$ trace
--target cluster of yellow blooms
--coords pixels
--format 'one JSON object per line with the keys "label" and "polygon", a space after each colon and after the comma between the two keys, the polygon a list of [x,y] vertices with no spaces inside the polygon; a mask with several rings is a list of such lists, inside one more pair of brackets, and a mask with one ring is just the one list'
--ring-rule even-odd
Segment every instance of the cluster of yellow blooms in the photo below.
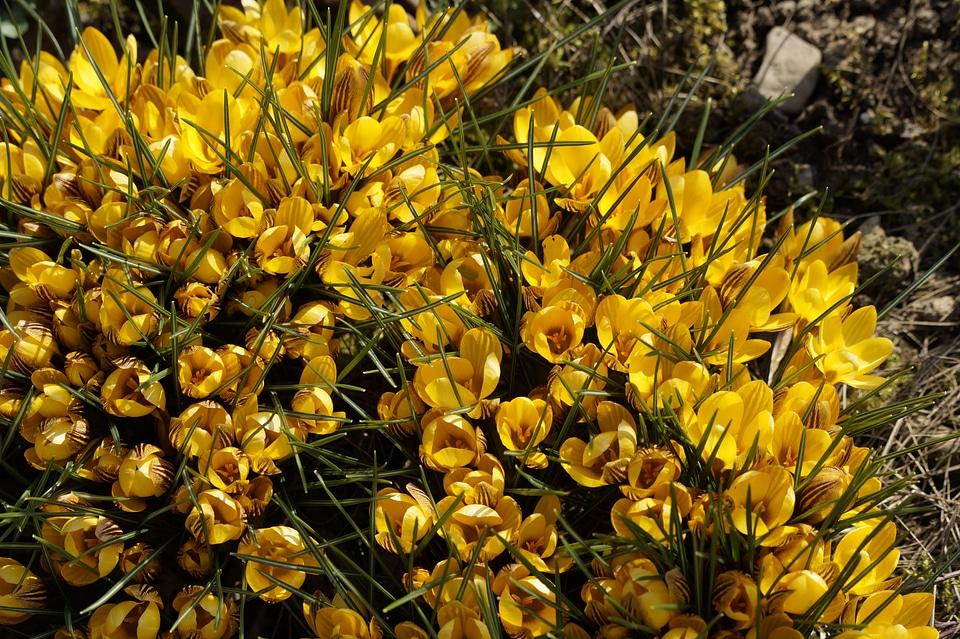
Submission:
{"label": "cluster of yellow blooms", "polygon": [[[50,580],[73,587],[110,586],[79,618],[33,617],[58,638],[225,639],[239,631],[241,600],[302,600],[307,624],[317,637],[380,638],[384,631],[370,602],[303,592],[310,575],[330,576],[331,560],[294,514],[275,505],[275,480],[304,472],[301,456],[315,442],[362,436],[341,426],[376,423],[381,443],[412,452],[366,496],[368,551],[405,557],[404,598],[431,611],[391,624],[399,639],[539,636],[794,639],[822,624],[848,624],[840,637],[934,638],[931,594],[900,594],[895,525],[879,510],[884,494],[868,450],[854,445],[841,412],[842,386],[871,390],[883,381],[870,373],[892,353],[892,342],[875,336],[876,309],[852,307],[858,239],[827,218],[795,226],[787,214],[772,245],[766,243],[763,199],[748,197],[730,154],[692,168],[674,156],[674,136],[643,137],[637,115],[579,99],[565,109],[544,90],[514,113],[514,142],[498,142],[520,171],[508,181],[449,165],[436,149],[458,125],[465,99],[501,76],[511,59],[481,19],[458,11],[410,16],[397,4],[375,10],[353,0],[343,36],[334,43],[281,0],[244,1],[243,8],[220,8],[221,36],[206,49],[202,76],[179,57],[152,50],[141,64],[132,36],[119,58],[104,35],[89,28],[66,64],[44,52],[0,86],[5,142],[0,145],[0,196],[17,228],[0,281],[9,298],[0,335],[0,419],[20,432],[3,449],[23,448],[23,475],[43,476],[44,488],[8,508],[36,506],[26,527],[37,544],[0,561],[0,624],[19,624],[46,607]],[[404,380],[378,398],[375,421],[351,398],[345,379],[361,362]],[[579,530],[562,516],[590,518],[591,502],[610,505],[597,528]],[[220,584],[228,563],[244,563],[236,584]],[[378,340],[395,340],[397,362],[390,362]]]}

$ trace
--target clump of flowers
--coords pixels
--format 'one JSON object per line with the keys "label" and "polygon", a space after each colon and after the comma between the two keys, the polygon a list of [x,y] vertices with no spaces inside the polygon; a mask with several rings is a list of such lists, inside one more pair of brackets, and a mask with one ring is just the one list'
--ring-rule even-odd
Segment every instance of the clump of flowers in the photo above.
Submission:
{"label": "clump of flowers", "polygon": [[319,637],[692,637],[938,636],[928,624],[933,595],[901,592],[897,532],[873,454],[852,439],[864,426],[845,389],[875,390],[884,380],[874,373],[894,348],[876,330],[877,310],[855,306],[858,239],[826,217],[796,224],[790,210],[771,228],[762,196],[747,191],[747,172],[724,146],[703,158],[676,157],[674,134],[646,125],[630,106],[615,114],[593,96],[567,103],[543,88],[512,111],[513,138],[485,142],[512,176],[486,176],[463,165],[466,133],[484,135],[470,98],[498,84],[513,60],[481,16],[349,3],[325,24],[278,0],[244,1],[241,8],[222,7],[201,69],[163,48],[140,57],[133,37],[117,52],[104,34],[88,28],[66,62],[44,52],[0,84],[0,186],[6,247],[0,278],[6,297],[1,336],[3,457],[17,488],[0,488],[10,516],[0,524],[0,622],[67,637],[212,638],[259,632],[292,599],[306,618],[281,622]]}

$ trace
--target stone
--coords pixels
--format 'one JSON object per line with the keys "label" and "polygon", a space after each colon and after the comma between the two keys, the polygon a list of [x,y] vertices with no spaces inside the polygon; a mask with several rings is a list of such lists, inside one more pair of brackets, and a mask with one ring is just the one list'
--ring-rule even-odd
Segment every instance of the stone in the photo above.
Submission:
{"label": "stone", "polygon": [[901,288],[913,281],[917,271],[919,260],[918,252],[913,243],[903,237],[887,235],[881,225],[879,216],[871,216],[860,227],[861,243],[858,261],[861,282],[886,269],[880,285],[886,288]]}
{"label": "stone", "polygon": [[786,94],[794,94],[791,98],[781,103],[778,108],[783,112],[789,114],[799,114],[811,98],[819,77],[819,65],[822,59],[822,54],[818,48],[782,27],[777,26],[771,29],[767,37],[764,58],[756,79],[757,88],[764,97],[774,99]]}
{"label": "stone", "polygon": [[956,310],[957,304],[955,300],[952,296],[940,296],[931,299],[927,299],[910,305],[911,310],[916,313],[918,320],[929,322],[949,322]]}

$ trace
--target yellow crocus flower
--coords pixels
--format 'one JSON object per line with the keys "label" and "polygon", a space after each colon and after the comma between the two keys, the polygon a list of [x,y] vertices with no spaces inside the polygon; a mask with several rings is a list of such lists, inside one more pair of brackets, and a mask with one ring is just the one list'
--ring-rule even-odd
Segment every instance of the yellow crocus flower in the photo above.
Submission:
{"label": "yellow crocus flower", "polygon": [[845,307],[846,303],[852,296],[856,286],[858,270],[857,262],[852,262],[830,271],[822,260],[815,260],[809,264],[801,278],[794,278],[789,294],[790,305],[800,316],[801,321],[800,328],[816,321],[833,307],[836,313]]}
{"label": "yellow crocus flower", "polygon": [[389,116],[380,121],[365,115],[349,123],[344,129],[339,139],[340,151],[343,163],[343,169],[346,173],[356,176],[362,171],[373,172],[390,160],[401,150],[406,136],[405,126],[401,117]]}
{"label": "yellow crocus flower", "polygon": [[228,639],[234,635],[239,627],[239,612],[235,601],[227,598],[221,599],[211,592],[207,591],[201,585],[190,585],[181,589],[173,599],[173,609],[181,616],[178,628],[183,634],[196,633],[201,639]]}
{"label": "yellow crocus flower", "polygon": [[504,630],[508,636],[520,639],[542,636],[557,630],[556,599],[556,587],[531,574],[528,568],[520,564],[510,564],[497,575],[493,585],[494,591],[499,597],[498,614]]}
{"label": "yellow crocus flower", "polygon": [[418,542],[429,532],[435,519],[435,508],[422,490],[413,485],[408,485],[408,494],[402,493],[393,488],[383,488],[376,494],[375,519],[376,541],[382,547],[392,552],[410,553]]}
{"label": "yellow crocus flower", "polygon": [[484,328],[474,328],[466,332],[461,339],[459,356],[443,356],[418,367],[413,380],[414,389],[428,406],[445,409],[473,408],[467,415],[476,418],[480,417],[481,409],[480,403],[495,390],[500,378],[500,362],[503,354],[500,342],[492,332]]}
{"label": "yellow crocus flower", "polygon": [[[275,603],[287,599],[293,594],[292,590],[299,588],[304,583],[307,574],[303,568],[318,567],[317,560],[298,531],[288,526],[274,526],[250,531],[242,538],[238,547],[238,554],[245,555],[246,567],[245,576],[248,587],[258,593],[259,597],[268,602]],[[274,563],[268,564],[257,561],[262,558]],[[314,548],[317,543],[310,541]],[[277,562],[286,566],[277,566]]]}
{"label": "yellow crocus flower", "polygon": [[160,497],[169,489],[175,472],[172,464],[162,458],[163,452],[158,448],[150,444],[139,444],[128,451],[121,460],[117,473],[117,479],[113,483],[111,493],[119,509],[130,512],[142,512],[146,507],[145,498]]}
{"label": "yellow crocus flower", "polygon": [[807,350],[812,357],[819,357],[815,364],[830,384],[846,384],[855,388],[866,389],[875,388],[884,381],[882,377],[867,374],[882,364],[893,351],[893,343],[889,338],[873,337],[876,328],[877,314],[874,306],[865,306],[844,317],[840,311],[833,312],[821,322],[817,335],[808,335],[805,343]]}
{"label": "yellow crocus flower", "polygon": [[580,484],[587,487],[595,487],[620,483],[627,478],[629,464],[636,451],[637,441],[637,429],[635,419],[626,408],[614,402],[606,401],[598,403],[596,411],[597,422],[600,432],[592,436],[588,442],[572,437],[565,440],[560,449],[561,466]]}
{"label": "yellow crocus flower", "polygon": [[20,623],[33,616],[28,612],[9,610],[15,608],[20,609],[43,608],[46,603],[46,590],[41,579],[35,575],[18,561],[5,557],[0,557],[0,625],[11,625]]}
{"label": "yellow crocus flower", "polygon": [[888,588],[892,582],[895,586],[900,579],[889,579],[900,559],[900,552],[896,547],[896,525],[892,522],[888,522],[877,528],[871,525],[866,525],[856,528],[844,535],[835,548],[833,561],[838,564],[843,581],[843,591],[855,595],[866,595]]}
{"label": "yellow crocus flower", "polygon": [[184,145],[183,151],[185,158],[192,162],[198,172],[211,175],[219,174],[224,166],[222,158],[226,157],[233,162],[237,161],[237,154],[241,148],[241,136],[246,131],[252,130],[259,115],[259,104],[254,108],[250,100],[234,98],[227,90],[212,90],[201,99],[189,93],[181,93],[177,105],[177,113],[181,128],[181,138]]}
{"label": "yellow crocus flower", "polygon": [[580,346],[585,328],[582,308],[572,302],[564,302],[554,306],[547,306],[536,312],[532,311],[525,314],[521,327],[521,336],[528,347],[551,363],[557,363],[568,356],[569,352]]}
{"label": "yellow crocus flower", "polygon": [[310,203],[302,197],[287,197],[282,199],[276,213],[274,223],[257,237],[253,252],[254,257],[265,272],[275,275],[289,275],[303,266],[310,260],[310,249],[308,237],[314,217]]}
{"label": "yellow crocus flower", "polygon": [[488,454],[479,458],[476,471],[461,467],[454,469],[445,476],[443,485],[448,495],[438,503],[436,509],[444,523],[440,533],[452,542],[463,561],[478,554],[487,561],[503,553],[508,543],[515,545],[522,515],[519,506],[513,498],[503,494],[504,480],[502,464],[493,456]]}
{"label": "yellow crocus flower", "polygon": [[126,37],[124,55],[118,60],[112,44],[100,31],[92,27],[87,27],[81,35],[81,42],[70,56],[69,67],[73,75],[74,89],[70,96],[71,100],[76,107],[101,111],[114,108],[114,100],[121,105],[125,104],[130,92],[139,84],[142,71],[137,62],[137,42],[133,35]]}
{"label": "yellow crocus flower", "polygon": [[546,438],[552,428],[553,414],[552,408],[542,399],[533,399],[526,397],[518,397],[511,400],[501,403],[495,416],[495,421],[501,441],[507,450],[526,453],[520,457],[526,466],[534,468],[545,468],[548,463],[545,453],[532,451]]}
{"label": "yellow crocus flower", "polygon": [[162,603],[159,593],[151,587],[141,588],[130,586],[124,590],[129,594],[136,596],[136,601],[126,600],[116,604],[110,603],[98,607],[93,613],[88,623],[89,639],[127,639],[133,637],[140,639],[156,639],[159,635],[161,621],[160,610]]}
{"label": "yellow crocus flower", "polygon": [[[936,629],[927,625],[933,616],[935,600],[932,593],[912,593],[904,595],[885,590],[870,595],[861,603],[855,619],[857,624],[867,624],[861,629],[850,629],[838,635],[836,639],[938,639],[939,633]],[[868,623],[866,619],[875,614]]]}
{"label": "yellow crocus flower", "polygon": [[761,381],[757,380],[747,383],[736,391],[720,391],[708,396],[694,412],[689,409],[683,411],[682,422],[693,444],[701,449],[703,460],[715,459],[724,470],[742,466],[753,448],[757,457],[761,457],[766,451],[773,436],[774,420],[772,416],[773,398],[771,389]]}
{"label": "yellow crocus flower", "polygon": [[74,586],[88,585],[108,575],[116,566],[123,548],[123,541],[111,542],[124,533],[113,521],[103,517],[88,515],[75,515],[69,516],[47,518],[41,528],[41,537],[53,547],[64,552],[51,551],[55,569],[67,584]]}
{"label": "yellow crocus flower", "polygon": [[796,498],[793,488],[794,477],[780,465],[768,465],[744,472],[737,476],[724,494],[725,513],[729,516],[731,525],[743,534],[756,539],[761,545],[780,542],[779,536],[774,533],[792,517]]}
{"label": "yellow crocus flower", "polygon": [[747,339],[750,331],[751,311],[739,305],[724,311],[717,290],[709,285],[702,290],[699,300],[683,303],[681,321],[691,327],[691,333],[704,360],[707,364],[725,365],[731,357],[734,363],[745,363],[761,357],[771,347],[767,340]]}
{"label": "yellow crocus flower", "polygon": [[429,467],[436,471],[447,472],[455,468],[474,465],[485,448],[481,431],[459,415],[445,415],[434,409],[425,414],[422,420],[423,427],[422,442],[420,448],[420,458]]}

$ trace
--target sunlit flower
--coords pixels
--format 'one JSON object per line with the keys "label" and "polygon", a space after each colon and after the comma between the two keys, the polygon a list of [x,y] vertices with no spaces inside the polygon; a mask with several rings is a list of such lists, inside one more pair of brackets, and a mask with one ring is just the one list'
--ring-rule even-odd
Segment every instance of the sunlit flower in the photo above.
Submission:
{"label": "sunlit flower", "polygon": [[831,269],[848,262],[835,259],[844,244],[843,227],[839,221],[825,216],[817,216],[812,220],[794,227],[794,216],[792,208],[781,221],[784,238],[780,251],[792,262],[800,262],[801,271],[805,270],[816,261],[820,261]]}
{"label": "sunlit flower", "polygon": [[347,232],[334,234],[328,239],[318,260],[316,269],[324,283],[332,287],[340,298],[339,308],[350,319],[366,319],[370,314],[366,307],[371,302],[379,305],[381,297],[375,287],[381,285],[390,263],[389,249],[384,242],[386,233],[389,227],[384,209],[378,207],[371,207],[358,212]]}
{"label": "sunlit flower", "polygon": [[[235,422],[237,426],[236,437],[240,447],[251,459],[255,469],[260,472],[258,464],[278,461],[293,455],[295,443],[306,441],[306,430],[297,424],[285,424],[280,414],[269,411],[248,412],[246,408],[242,414],[234,413]],[[248,399],[246,406],[252,405],[250,410],[256,411],[256,398]]]}
{"label": "sunlit flower", "polygon": [[123,541],[112,541],[122,535],[122,530],[110,519],[89,515],[69,516],[48,518],[41,527],[41,536],[55,548],[63,549],[63,553],[55,553],[54,558],[58,573],[69,584],[75,586],[88,585],[108,575],[116,566],[123,548]]}
{"label": "sunlit flower", "polygon": [[752,331],[779,331],[791,327],[798,319],[798,313],[773,313],[787,296],[791,281],[790,276],[785,268],[782,256],[773,256],[767,261],[765,255],[758,258],[738,265],[726,273],[719,287],[720,300],[724,308],[738,307],[747,309],[750,314],[749,323]]}
{"label": "sunlit flower", "polygon": [[459,344],[461,338],[467,329],[460,315],[449,305],[441,303],[425,311],[416,312],[441,300],[442,296],[436,295],[424,288],[406,290],[399,295],[398,300],[405,310],[412,315],[403,321],[403,326],[416,342],[404,344],[403,355],[408,358],[440,353],[441,346],[445,347],[451,344]]}
{"label": "sunlit flower", "polygon": [[16,328],[19,338],[14,342],[10,361],[13,367],[17,370],[28,375],[34,371],[43,368],[52,367],[56,368],[62,357],[58,344],[51,330],[45,326],[36,323],[18,322]]}
{"label": "sunlit flower", "polygon": [[348,606],[338,594],[335,598],[332,606],[321,606],[317,604],[303,603],[304,615],[308,624],[318,639],[377,639],[382,637],[382,630],[376,620],[372,619],[368,622],[357,612]]}
{"label": "sunlit flower", "polygon": [[100,395],[104,410],[113,415],[120,417],[142,417],[148,415],[157,409],[165,410],[166,398],[162,385],[154,378],[143,362],[134,358],[125,358],[115,362],[117,367],[106,379],[101,386]]}
{"label": "sunlit flower", "polygon": [[642,298],[628,299],[620,295],[615,294],[606,296],[596,305],[595,320],[600,349],[607,353],[608,362],[614,370],[626,371],[628,359],[641,337],[661,328],[661,322],[647,301]]}
{"label": "sunlit flower", "polygon": [[794,477],[780,465],[768,465],[741,473],[733,481],[729,489],[724,492],[724,509],[733,527],[742,533],[758,540],[761,545],[779,542],[773,533],[791,519],[796,499],[793,489]]}
{"label": "sunlit flower", "polygon": [[231,415],[223,406],[210,399],[187,406],[179,416],[170,418],[169,437],[172,445],[183,454],[193,458],[208,454],[213,450],[218,450],[234,442],[234,430]]}
{"label": "sunlit flower", "polygon": [[212,592],[204,592],[203,586],[193,585],[181,589],[173,599],[172,607],[180,616],[178,630],[182,633],[192,633],[200,639],[227,639],[235,634],[239,625],[239,614],[236,603],[231,599],[220,599]]}
{"label": "sunlit flower", "polygon": [[570,302],[551,306],[547,306],[536,312],[532,311],[525,315],[521,330],[521,334],[527,347],[535,352],[551,363],[556,363],[566,356],[570,350],[580,345],[583,338],[585,323],[582,316],[582,309]]}
{"label": "sunlit flower", "polygon": [[860,605],[855,618],[849,621],[866,625],[861,629],[850,629],[838,635],[838,639],[855,639],[859,638],[880,639],[937,639],[940,633],[934,628],[927,625],[933,616],[935,601],[934,595],[929,593],[897,594],[893,591],[884,590],[870,595]]}
{"label": "sunlit flower", "polygon": [[149,288],[132,283],[127,283],[127,277],[120,271],[111,269],[107,271],[104,277],[102,291],[102,304],[100,308],[99,319],[104,333],[112,340],[121,345],[131,345],[152,338],[159,330],[159,315],[156,297]]}
{"label": "sunlit flower", "polygon": [[55,263],[44,252],[32,247],[12,248],[9,252],[10,265],[17,277],[31,289],[39,298],[47,301],[58,299],[70,299],[75,294],[79,279],[75,271]]}
{"label": "sunlit flower", "polygon": [[139,512],[146,508],[145,498],[162,496],[169,488],[174,474],[174,466],[162,458],[163,452],[158,448],[149,444],[140,444],[127,452],[120,463],[116,480],[112,487],[112,494],[120,508],[128,511]]}
{"label": "sunlit flower", "polygon": [[182,350],[177,359],[178,364],[177,374],[181,392],[188,397],[199,399],[208,397],[224,384],[226,372],[225,364],[218,354],[211,349],[203,346],[192,345]]}
{"label": "sunlit flower", "polygon": [[485,449],[485,440],[480,429],[471,425],[466,419],[459,415],[445,415],[436,411],[429,411],[422,420],[423,426],[422,442],[420,448],[420,456],[422,461],[433,470],[444,472],[457,468],[475,464]]}
{"label": "sunlit flower", "polygon": [[520,564],[510,564],[502,569],[494,581],[493,586],[494,592],[499,596],[498,613],[505,632],[511,637],[526,639],[543,635],[556,629],[557,618],[555,606],[556,587],[531,574],[527,568]]}
{"label": "sunlit flower", "polygon": [[732,570],[721,573],[715,580],[712,595],[712,602],[717,611],[732,622],[735,628],[743,630],[753,626],[760,615],[760,594],[758,586],[750,575],[742,572]]}
{"label": "sunlit flower", "polygon": [[724,311],[718,292],[712,287],[706,286],[702,292],[698,301],[683,303],[682,321],[690,326],[692,335],[707,364],[724,365],[730,360],[736,363],[749,362],[762,356],[771,347],[767,340],[748,339],[751,327],[752,312],[747,308],[738,304]]}
{"label": "sunlit flower", "polygon": [[[778,600],[778,604],[784,612],[795,617],[801,617],[816,605],[822,603],[830,588],[823,576],[812,570],[798,570],[781,575],[773,589],[772,593],[784,593]],[[838,611],[834,605],[834,610],[829,610],[819,619],[825,622],[834,620]],[[842,605],[842,596],[839,601]]]}
{"label": "sunlit flower", "polygon": [[[545,560],[552,558],[557,551],[559,536],[555,526],[561,507],[560,499],[554,495],[542,496],[538,501],[534,512],[525,518],[521,523],[517,532],[516,547],[520,553],[532,561],[536,559]],[[571,559],[565,558],[560,564],[561,570],[572,563]]]}
{"label": "sunlit flower", "polygon": [[396,437],[401,438],[409,437],[416,433],[417,425],[414,418],[425,413],[426,406],[417,393],[413,392],[412,388],[407,387],[395,392],[386,392],[382,395],[377,405],[378,415],[380,419],[386,422],[388,431]]}
{"label": "sunlit flower", "polygon": [[68,60],[76,88],[70,93],[70,100],[79,108],[91,109],[101,111],[114,108],[114,103],[124,104],[140,80],[141,70],[137,62],[137,40],[131,35],[126,39],[124,55],[118,60],[112,44],[101,32],[94,28],[88,26],[81,35],[82,44],[77,46]]}
{"label": "sunlit flower", "polygon": [[876,327],[877,315],[874,306],[865,306],[854,311],[845,318],[838,312],[830,313],[820,324],[817,336],[807,335],[806,348],[812,357],[820,357],[815,364],[824,374],[828,383],[835,384],[843,383],[855,388],[870,389],[882,384],[883,378],[867,374],[878,367],[893,352],[893,342],[887,338],[873,336]]}
{"label": "sunlit flower", "polygon": [[335,306],[329,303],[321,302],[313,302],[302,305],[284,327],[287,332],[284,338],[284,344],[287,356],[293,358],[302,358],[307,362],[318,356],[330,356],[335,354],[338,348],[338,341],[334,336],[334,330],[336,321]]}
{"label": "sunlit flower", "polygon": [[247,455],[237,448],[230,446],[209,453],[198,460],[198,469],[212,486],[234,496],[245,487],[250,470],[250,464]]}
{"label": "sunlit flower", "polygon": [[600,392],[606,385],[607,368],[600,350],[596,345],[589,343],[580,348],[572,351],[568,354],[569,362],[555,369],[548,383],[548,389],[551,399],[562,406],[574,406],[592,416],[596,409]]}
{"label": "sunlit flower", "polygon": [[674,602],[666,581],[657,571],[654,565],[647,559],[635,559],[627,562],[615,569],[613,577],[601,577],[594,583],[584,584],[581,594],[586,604],[586,612],[594,622],[606,628],[607,636],[615,637],[626,629],[616,621],[639,622],[651,628],[660,629],[667,625],[674,615],[673,609],[678,602]]}
{"label": "sunlit flower", "polygon": [[392,552],[397,552],[399,547],[405,553],[410,553],[417,542],[421,540],[430,529],[434,520],[434,508],[426,494],[411,483],[407,488],[409,494],[402,493],[392,488],[381,489],[377,494],[375,516],[376,538],[378,544]]}
{"label": "sunlit flower", "polygon": [[479,614],[483,609],[490,610],[494,604],[490,597],[493,575],[490,568],[484,564],[476,563],[468,567],[461,567],[461,562],[454,558],[439,561],[431,571],[417,570],[412,582],[409,576],[404,577],[410,587],[426,586],[427,590],[423,596],[428,605],[437,610],[446,604],[456,600]]}
{"label": "sunlit flower", "polygon": [[678,479],[681,472],[681,461],[669,451],[656,448],[639,449],[630,460],[627,470],[626,480],[620,487],[622,493],[630,499],[637,500],[653,495],[661,484],[667,484]]}
{"label": "sunlit flower", "polygon": [[637,429],[635,420],[626,408],[613,402],[606,401],[600,403],[597,408],[597,422],[600,432],[592,436],[588,442],[572,437],[564,441],[560,450],[561,465],[579,484],[589,487],[596,487],[623,482],[627,477],[630,461],[636,451],[637,441]]}
{"label": "sunlit flower", "polygon": [[[71,458],[85,447],[89,441],[90,429],[88,421],[80,415],[73,416],[51,417],[39,422],[35,434],[32,438],[33,446],[25,451],[24,456],[29,463],[35,468],[42,469],[49,463],[62,464]],[[26,434],[25,424],[21,424],[21,434]]]}
{"label": "sunlit flower", "polygon": [[158,637],[161,622],[160,611],[163,605],[160,594],[150,586],[139,585],[126,587],[124,591],[136,600],[126,600],[116,604],[110,603],[98,607],[93,613],[88,623],[89,639],[154,639]]}
{"label": "sunlit flower", "polygon": [[497,297],[494,291],[498,286],[496,265],[480,253],[471,251],[448,262],[441,272],[439,283],[439,292],[444,296],[455,296],[452,303],[465,308],[482,317],[489,316],[497,304]]}
{"label": "sunlit flower", "polygon": [[683,424],[694,446],[698,448],[703,459],[709,461],[715,461],[724,469],[742,466],[751,454],[755,455],[765,452],[773,435],[774,420],[772,416],[773,402],[773,392],[764,382],[757,380],[746,384],[736,391],[719,391],[706,398],[694,414],[692,410],[683,412]]}
{"label": "sunlit flower", "polygon": [[265,362],[244,347],[233,344],[227,344],[217,350],[217,354],[221,357],[226,370],[225,381],[226,385],[218,396],[225,401],[232,402],[238,397],[243,398],[259,392],[264,382]]}
{"label": "sunlit flower", "polygon": [[784,413],[775,420],[774,431],[768,450],[777,463],[792,472],[798,471],[801,476],[807,476],[818,466],[822,467],[832,440],[827,431],[805,427],[796,413],[790,411]]}
{"label": "sunlit flower", "polygon": [[[288,420],[295,421],[295,425],[311,434],[320,435],[332,434],[338,430],[346,414],[344,411],[333,411],[333,401],[329,393],[325,388],[316,386],[298,391],[291,401],[291,407],[294,413],[299,413],[300,417],[288,417]],[[316,418],[308,418],[309,414]]]}
{"label": "sunlit flower", "polygon": [[311,206],[303,197],[287,197],[280,202],[273,224],[259,235],[253,249],[254,257],[265,272],[276,275],[288,275],[308,263],[310,255],[310,249],[307,235],[310,231],[314,216]]}
{"label": "sunlit flower", "polygon": [[504,495],[504,481],[502,464],[494,457],[488,454],[479,459],[477,470],[458,468],[448,472],[444,478],[444,487],[448,495],[437,504],[436,509],[440,519],[444,520],[440,533],[454,544],[462,560],[466,561],[477,553],[486,561],[500,555],[505,549],[507,544],[514,544],[522,515],[519,506],[511,496]]}
{"label": "sunlit flower", "polygon": [[92,441],[77,457],[78,462],[82,462],[82,466],[76,469],[78,476],[88,480],[100,483],[112,482],[116,480],[122,460],[130,449],[123,441],[118,442],[111,437],[105,437]]}
{"label": "sunlit flower", "polygon": [[427,34],[441,34],[439,38],[426,43],[422,55],[411,61],[406,72],[409,81],[423,73],[425,85],[432,90],[445,110],[452,109],[457,99],[464,99],[463,92],[469,95],[493,80],[504,71],[513,57],[513,49],[501,49],[497,37],[489,31],[489,24],[483,16],[477,16],[471,21],[464,12],[449,11],[435,14],[428,23],[421,27],[421,32]]}
{"label": "sunlit flower", "polygon": [[243,508],[232,496],[221,490],[210,489],[199,492],[195,498],[195,504],[185,520],[185,528],[198,540],[211,545],[215,545],[238,539],[244,534],[246,522],[246,514]]}
{"label": "sunlit flower", "polygon": [[364,170],[372,172],[390,160],[401,149],[405,136],[405,128],[402,120],[395,116],[379,121],[365,116],[356,119],[345,127],[340,138],[340,148],[343,160],[343,170],[353,176]]}
{"label": "sunlit flower", "polygon": [[[272,603],[282,601],[293,595],[292,590],[301,587],[307,575],[303,568],[318,567],[318,562],[302,537],[295,529],[285,526],[274,526],[251,531],[242,538],[237,552],[245,557],[246,563],[245,576],[248,587],[257,593],[260,598]],[[270,564],[258,562],[258,557],[274,562]],[[286,568],[275,564],[286,564]],[[316,542],[310,542],[314,548]]]}
{"label": "sunlit flower", "polygon": [[41,579],[35,575],[18,561],[10,558],[0,557],[0,625],[8,625],[17,624],[31,617],[31,613],[12,609],[39,609],[44,607],[46,603],[46,590]]}
{"label": "sunlit flower", "polygon": [[857,595],[865,595],[896,587],[900,580],[891,576],[900,558],[900,552],[896,547],[896,525],[892,522],[887,522],[878,527],[866,525],[857,528],[845,534],[835,547],[833,560],[837,563],[843,576],[843,591]]}
{"label": "sunlit flower", "polygon": [[525,397],[519,397],[505,402],[501,403],[495,416],[495,421],[501,441],[506,449],[523,453],[520,458],[526,466],[534,468],[545,468],[548,462],[545,453],[533,451],[546,437],[552,428],[553,412],[550,406],[542,399],[532,399]]}
{"label": "sunlit flower", "polygon": [[491,639],[490,630],[479,613],[475,610],[455,600],[444,604],[438,608],[437,613],[438,635],[448,639]]}
{"label": "sunlit flower", "polygon": [[413,384],[421,398],[427,405],[443,409],[455,409],[467,407],[474,407],[467,415],[479,419],[482,410],[479,404],[495,390],[500,378],[500,363],[502,356],[502,347],[500,341],[489,329],[475,328],[467,331],[461,338],[459,356],[449,356],[438,358],[417,368]]}
{"label": "sunlit flower", "polygon": [[514,189],[498,214],[508,230],[518,238],[534,237],[534,229],[537,237],[547,237],[552,233],[559,221],[559,216],[550,217],[550,211],[548,202],[543,187],[534,181],[532,190],[529,180],[524,179]]}
{"label": "sunlit flower", "polygon": [[153,583],[161,573],[163,568],[159,553],[149,545],[141,542],[125,549],[120,555],[119,566],[123,574],[131,576],[133,583]]}
{"label": "sunlit flower", "polygon": [[[230,91],[223,89],[210,91],[200,98],[190,93],[183,92],[178,97],[177,116],[180,123],[184,155],[200,173],[215,175],[223,169],[223,156],[236,161],[235,153],[240,147],[240,136],[243,132],[252,130],[255,121],[259,116],[260,107],[251,108],[246,98],[234,98]],[[234,72],[224,68],[230,79],[242,80]],[[241,235],[237,237],[250,237],[250,235]]]}
{"label": "sunlit flower", "polygon": [[620,499],[611,508],[611,520],[614,530],[625,537],[632,538],[639,538],[644,541],[652,539],[664,544],[670,544],[671,540],[681,536],[682,532],[678,528],[678,523],[686,520],[693,508],[693,492],[680,482],[660,482],[651,494],[639,499]]}
{"label": "sunlit flower", "polygon": [[262,4],[243,3],[243,10],[226,5],[219,7],[220,12],[218,16],[222,29],[231,39],[244,41],[260,49],[261,45],[267,54],[272,54],[276,51],[282,54],[293,54],[300,50],[303,32],[301,11],[299,5],[288,10],[283,0],[267,0]]}

